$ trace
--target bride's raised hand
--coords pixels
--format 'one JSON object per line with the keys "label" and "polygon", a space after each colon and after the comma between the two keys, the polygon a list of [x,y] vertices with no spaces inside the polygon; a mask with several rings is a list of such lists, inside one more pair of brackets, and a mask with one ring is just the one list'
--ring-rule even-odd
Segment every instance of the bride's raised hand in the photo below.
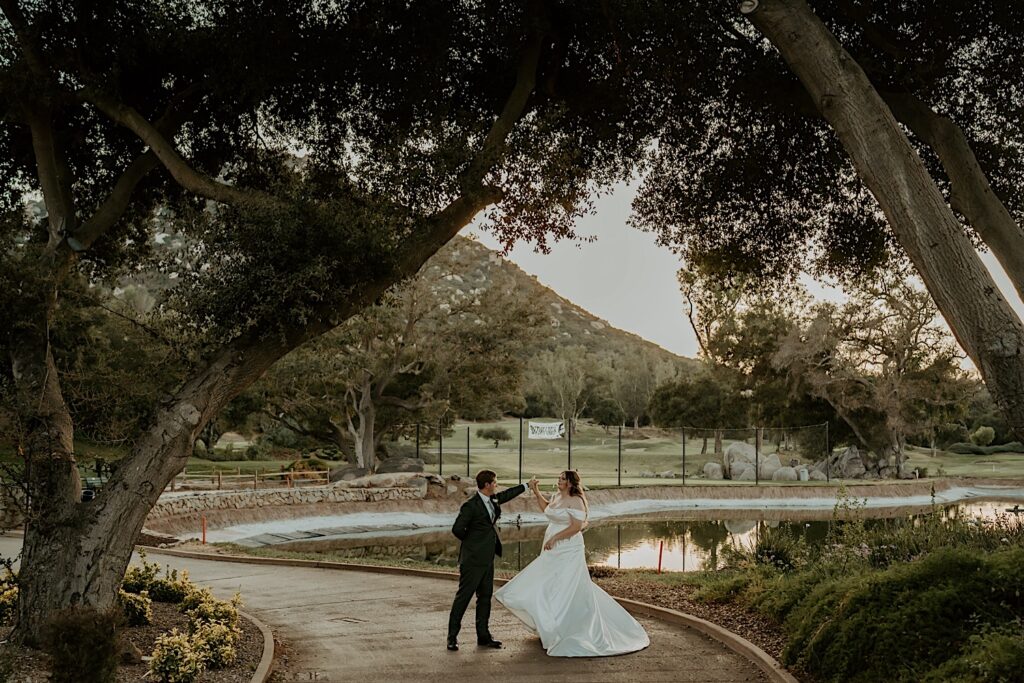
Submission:
{"label": "bride's raised hand", "polygon": [[544,545],[544,550],[545,550],[549,551],[553,549],[554,544],[554,540],[552,539],[547,540]]}

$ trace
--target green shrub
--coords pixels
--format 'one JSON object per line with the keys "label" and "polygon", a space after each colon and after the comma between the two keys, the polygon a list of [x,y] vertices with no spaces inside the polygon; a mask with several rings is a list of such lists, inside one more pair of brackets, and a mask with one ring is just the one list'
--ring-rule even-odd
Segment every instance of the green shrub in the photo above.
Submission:
{"label": "green shrub", "polygon": [[148,625],[152,623],[152,601],[148,595],[148,591],[143,591],[137,594],[120,590],[118,594],[118,601],[124,614],[126,621],[129,626],[137,626]]}
{"label": "green shrub", "polygon": [[980,446],[969,443],[960,442],[952,444],[945,449],[950,452],[958,454],[983,455],[990,455],[1000,453],[1015,453],[1024,452],[1024,444],[1018,441],[1014,441],[1003,444],[991,446]]}
{"label": "green shrub", "polygon": [[189,619],[189,630],[193,633],[204,623],[219,623],[234,629],[238,628],[239,620],[238,609],[241,605],[241,598],[237,593],[231,601],[224,601],[213,599],[200,601],[195,607],[185,612]]}
{"label": "green shrub", "polygon": [[203,622],[197,627],[192,635],[192,645],[194,652],[200,657],[206,669],[219,669],[229,666],[234,663],[237,657],[236,645],[241,635],[241,631],[221,623]]}
{"label": "green shrub", "polygon": [[50,655],[53,681],[75,681],[79,683],[110,683],[115,680],[119,650],[117,630],[120,614],[117,610],[103,611],[82,607],[77,607],[58,612],[44,627],[42,635],[42,646]]}
{"label": "green shrub", "polygon": [[0,625],[11,625],[15,620],[17,615],[19,590],[16,585],[10,585],[0,589]]}
{"label": "green shrub", "polygon": [[506,429],[502,427],[492,427],[488,428],[481,428],[476,431],[476,437],[494,442],[494,446],[496,449],[501,441],[510,441],[512,437],[511,433]]}
{"label": "green shrub", "polygon": [[282,426],[276,426],[266,431],[262,438],[272,445],[285,448],[294,448],[298,446],[300,441],[299,437],[294,431]]}
{"label": "green shrub", "polygon": [[193,586],[192,590],[184,597],[180,604],[180,611],[184,613],[196,608],[201,603],[207,601],[214,601],[216,600],[208,587],[201,587]]}
{"label": "green shrub", "polygon": [[785,572],[789,572],[805,564],[807,560],[808,550],[802,539],[791,532],[788,527],[780,527],[774,528],[768,527],[760,534],[754,549],[754,558],[756,563],[770,566]]}
{"label": "green shrub", "polygon": [[995,429],[989,426],[979,426],[977,430],[970,434],[969,438],[971,443],[977,446],[984,447],[989,446],[995,438]]}
{"label": "green shrub", "polygon": [[195,590],[195,586],[190,581],[187,570],[182,570],[179,576],[177,569],[173,569],[162,578],[153,579],[148,588],[150,598],[156,602],[171,603],[175,604],[181,603],[188,594]]}
{"label": "green shrub", "polygon": [[160,570],[159,564],[147,562],[145,550],[140,550],[139,553],[142,564],[141,566],[132,565],[128,568],[122,581],[121,589],[126,592],[136,594],[149,590],[151,585],[159,574]]}
{"label": "green shrub", "polygon": [[960,652],[965,642],[965,626],[983,617],[986,623],[1001,624],[1011,621],[1024,607],[1024,548],[1014,548],[987,555],[970,549],[950,548],[938,550],[917,561],[901,564],[881,572],[866,572],[821,581],[792,608],[784,623],[790,638],[784,653],[784,663],[798,665],[824,680],[863,681],[919,681],[932,670]]}
{"label": "green shrub", "polygon": [[149,667],[149,673],[153,676],[153,680],[163,683],[192,683],[197,680],[204,670],[204,665],[201,655],[194,649],[192,640],[189,635],[180,633],[174,628],[171,632],[160,637],[156,641]]}
{"label": "green shrub", "polygon": [[1024,667],[1024,624],[1018,619],[1011,623],[999,628],[984,627],[978,632],[971,635],[963,653],[947,662],[932,672],[924,679],[926,683],[972,683],[982,681],[996,683],[1013,683],[1020,680]]}

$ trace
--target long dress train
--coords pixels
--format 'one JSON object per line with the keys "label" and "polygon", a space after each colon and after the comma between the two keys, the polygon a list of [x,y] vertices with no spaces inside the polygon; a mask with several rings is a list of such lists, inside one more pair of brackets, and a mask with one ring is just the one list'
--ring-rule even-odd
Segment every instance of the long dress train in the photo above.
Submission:
{"label": "long dress train", "polygon": [[[552,550],[544,551],[515,577],[495,592],[494,597],[539,636],[548,655],[560,657],[587,657],[616,655],[637,651],[647,647],[650,641],[643,627],[619,604],[591,580],[586,563],[582,532],[556,543]],[[585,518],[584,511],[549,504],[545,512],[549,522],[544,541],[569,526],[569,514],[582,522]]]}

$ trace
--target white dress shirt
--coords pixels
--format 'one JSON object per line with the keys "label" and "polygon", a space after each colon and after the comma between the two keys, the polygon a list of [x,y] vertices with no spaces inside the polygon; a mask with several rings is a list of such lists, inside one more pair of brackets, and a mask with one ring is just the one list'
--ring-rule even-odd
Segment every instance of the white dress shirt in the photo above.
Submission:
{"label": "white dress shirt", "polygon": [[484,494],[478,490],[478,494],[483,501],[487,510],[490,516],[490,520],[493,522],[495,519],[495,510],[492,502],[489,497]]}

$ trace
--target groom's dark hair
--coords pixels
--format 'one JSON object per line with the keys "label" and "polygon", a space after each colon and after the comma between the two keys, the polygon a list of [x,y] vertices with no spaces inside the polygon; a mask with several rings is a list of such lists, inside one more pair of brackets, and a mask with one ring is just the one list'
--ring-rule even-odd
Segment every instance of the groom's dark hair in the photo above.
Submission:
{"label": "groom's dark hair", "polygon": [[475,477],[478,489],[481,489],[496,480],[496,472],[489,470],[482,470],[477,473]]}

